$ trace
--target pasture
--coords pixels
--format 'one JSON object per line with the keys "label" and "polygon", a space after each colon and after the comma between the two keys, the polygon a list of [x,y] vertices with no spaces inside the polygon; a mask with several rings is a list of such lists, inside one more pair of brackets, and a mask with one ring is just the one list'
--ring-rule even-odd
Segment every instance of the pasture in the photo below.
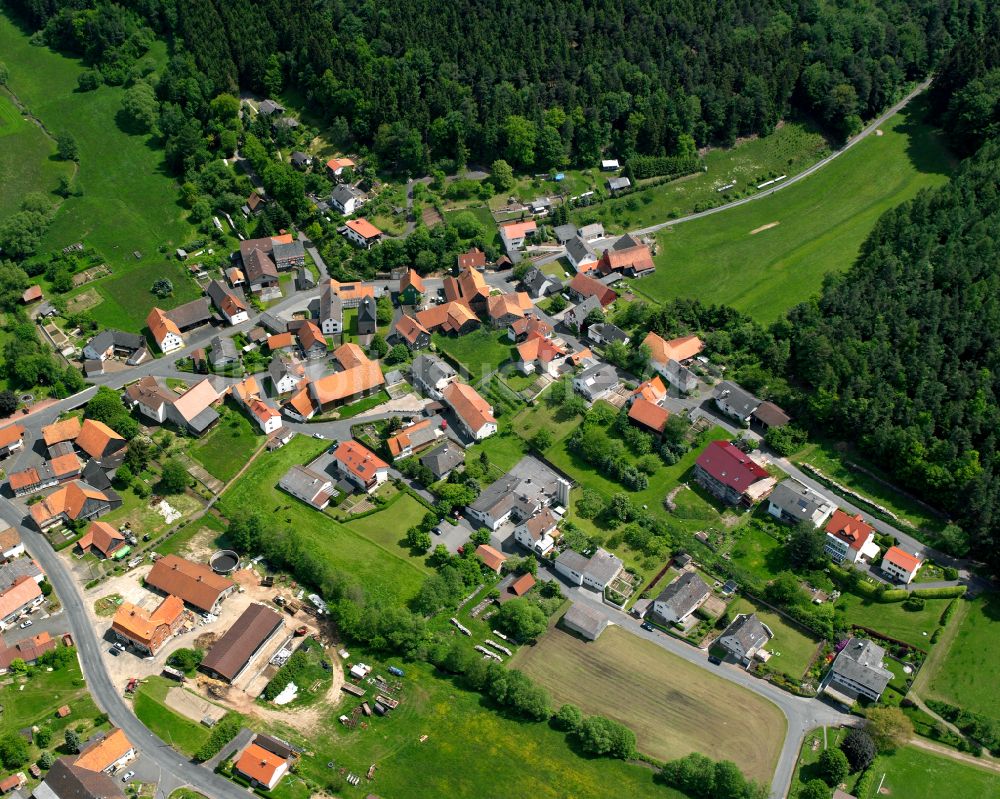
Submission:
{"label": "pasture", "polygon": [[906,797],[906,799],[936,799],[941,796],[966,797],[986,797],[1000,795],[1000,773],[942,756],[914,746],[906,746],[890,754],[880,755],[872,765],[877,777],[869,791],[858,794],[858,799],[876,799],[880,796]]}
{"label": "pasture", "polygon": [[938,664],[927,663],[929,695],[970,710],[1000,720],[1000,694],[994,689],[997,664],[1000,660],[1000,598],[995,594],[986,594],[971,601],[961,603],[951,625],[958,624],[957,629],[949,645],[942,642],[941,646],[947,648]]}
{"label": "pasture", "polygon": [[317,554],[323,557],[358,584],[372,597],[380,597],[393,602],[403,602],[415,595],[428,571],[421,559],[410,557],[396,545],[389,547],[364,535],[369,526],[381,523],[387,527],[395,524],[392,510],[366,518],[368,523],[359,530],[338,522],[325,513],[320,513],[277,488],[278,479],[294,464],[309,463],[327,447],[328,443],[300,435],[276,452],[262,454],[240,478],[232,484],[220,498],[220,510],[225,514],[232,514],[246,508],[255,508],[270,518],[274,524],[294,529],[304,536]]}
{"label": "pasture", "polygon": [[[766,700],[613,625],[595,642],[585,642],[558,628],[551,629],[535,646],[521,648],[513,664],[551,691],[555,704],[570,703],[578,705],[586,714],[602,714],[626,724],[636,733],[638,750],[662,760],[673,759],[692,752],[700,752],[714,759],[731,759],[750,777],[769,784],[784,737],[785,721],[779,709]],[[738,719],[732,712],[739,707]]]}
{"label": "pasture", "polygon": [[871,135],[813,175],[783,191],[746,205],[659,232],[656,274],[635,284],[639,291],[656,300],[694,297],[706,303],[726,303],[767,324],[819,291],[825,273],[846,271],[856,259],[860,246],[882,213],[914,196],[919,190],[947,182],[954,165],[938,132],[923,122],[924,104],[919,98],[885,124],[881,136]]}

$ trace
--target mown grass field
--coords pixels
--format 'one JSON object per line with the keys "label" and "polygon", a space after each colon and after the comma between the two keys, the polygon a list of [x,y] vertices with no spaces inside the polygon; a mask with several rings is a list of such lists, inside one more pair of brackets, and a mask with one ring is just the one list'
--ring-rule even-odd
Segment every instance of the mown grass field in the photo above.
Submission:
{"label": "mown grass field", "polygon": [[930,649],[930,637],[938,625],[941,616],[951,599],[927,599],[923,610],[913,611],[905,609],[902,602],[882,603],[850,593],[844,593],[836,603],[836,611],[845,613],[848,621],[852,624],[860,625],[926,650]]}
{"label": "mown grass field", "polygon": [[392,551],[397,550],[401,556],[410,550],[405,541],[406,532],[411,527],[419,524],[428,508],[408,494],[402,493],[396,495],[388,506],[381,512],[346,522],[345,527]]}
{"label": "mown grass field", "polygon": [[1000,596],[991,594],[982,595],[959,609],[960,623],[951,644],[940,663],[929,676],[929,693],[935,697],[964,708],[1000,720],[1000,694],[995,687],[996,664],[1000,661]]}
{"label": "mown grass field", "polygon": [[181,715],[166,705],[166,695],[168,690],[177,684],[157,676],[143,680],[135,696],[133,706],[137,717],[156,735],[164,741],[184,754],[191,756],[206,742],[211,735],[210,729]]}
{"label": "mown grass field", "polygon": [[769,627],[774,634],[774,638],[765,648],[773,653],[767,665],[796,679],[802,677],[819,647],[820,641],[815,637],[805,633],[777,614],[753,603],[747,599],[741,597],[730,606],[733,613],[755,613],[760,620]]}
{"label": "mown grass field", "polygon": [[258,434],[258,428],[242,413],[235,409],[232,405],[226,404],[218,424],[210,433],[192,444],[189,454],[211,474],[220,480],[228,481],[241,469],[264,440],[264,436]]}
{"label": "mown grass field", "polygon": [[[421,559],[410,557],[397,546],[388,547],[312,508],[278,489],[277,482],[292,465],[309,463],[327,447],[328,443],[300,435],[276,452],[262,454],[239,480],[232,484],[220,499],[220,511],[225,514],[232,514],[251,507],[272,519],[275,524],[293,528],[306,537],[317,553],[337,568],[347,574],[370,595],[397,602],[404,602],[415,595],[428,571]],[[390,527],[395,525],[391,511],[369,518]]]}
{"label": "mown grass field", "polygon": [[[72,175],[72,165],[55,159],[55,147],[52,141],[33,123],[22,116],[4,89],[0,86],[0,185],[3,189],[0,193],[0,220],[17,211],[25,194],[34,191],[50,192],[56,188],[59,177]],[[54,203],[58,198],[52,195],[51,199]]]}
{"label": "mown grass field", "polygon": [[[108,277],[86,285],[72,294],[96,288],[104,300],[89,312],[103,326],[120,328],[128,331],[139,332],[144,328],[149,311],[154,305],[166,311],[195,299],[202,295],[201,289],[179,262],[162,260],[140,263],[112,274]],[[153,284],[160,276],[170,279],[174,288],[173,294],[164,298],[157,297],[150,291]]]}
{"label": "mown grass field", "polygon": [[[314,756],[304,758],[298,766],[298,775],[325,785],[329,760],[362,776],[373,762],[378,764],[375,781],[362,791],[409,799],[439,799],[444,796],[501,799],[529,795],[536,799],[605,799],[610,795],[650,799],[683,799],[681,794],[654,782],[654,770],[614,760],[579,756],[564,735],[544,723],[523,722],[507,718],[479,695],[461,689],[434,674],[426,663],[396,663],[406,670],[400,706],[388,716],[367,718],[368,729],[347,730],[335,718],[360,702],[347,699],[329,710],[328,720],[321,725],[322,732],[305,741]],[[305,731],[279,727],[275,731],[295,741],[303,741]],[[385,664],[352,650],[352,654],[375,666],[377,672],[385,674]]]}
{"label": "mown grass field", "polygon": [[882,213],[915,195],[920,189],[945,183],[954,167],[940,134],[922,122],[924,103],[917,99],[883,126],[883,136],[872,135],[807,179],[770,197],[658,233],[657,274],[638,282],[637,289],[655,299],[666,300],[678,297],[695,297],[707,303],[726,303],[750,314],[762,322],[770,322],[820,290],[824,273],[844,271],[855,261],[859,247]]}
{"label": "mown grass field", "polygon": [[506,329],[500,330],[486,326],[460,337],[447,336],[437,333],[433,333],[432,340],[438,349],[446,353],[466,367],[469,373],[471,382],[476,382],[484,375],[494,370],[503,363],[511,359],[514,346],[507,337]]}
{"label": "mown grass field", "polygon": [[1000,795],[1000,773],[955,760],[912,746],[908,746],[897,750],[891,755],[880,755],[872,766],[878,776],[869,792],[858,794],[857,799],[876,799],[880,796],[905,797],[909,799],[937,799],[942,796],[959,797],[994,797]]}
{"label": "mown grass field", "polygon": [[773,537],[755,526],[748,525],[733,533],[737,538],[730,555],[733,561],[763,581],[774,579],[779,573],[790,568],[785,546]]}

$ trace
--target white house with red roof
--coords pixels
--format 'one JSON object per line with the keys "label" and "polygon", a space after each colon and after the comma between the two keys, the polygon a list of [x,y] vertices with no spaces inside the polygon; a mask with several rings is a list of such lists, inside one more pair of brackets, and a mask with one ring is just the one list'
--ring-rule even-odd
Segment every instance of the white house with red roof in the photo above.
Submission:
{"label": "white house with red roof", "polygon": [[874,542],[874,528],[864,520],[860,514],[853,516],[837,508],[831,517],[825,528],[826,540],[824,549],[835,562],[852,564],[877,559],[880,549]]}
{"label": "white house with red roof", "polygon": [[907,585],[912,581],[924,562],[919,556],[909,553],[894,545],[888,549],[882,560],[881,569],[885,575],[894,580]]}
{"label": "white house with red roof", "polygon": [[350,482],[362,490],[369,493],[373,491],[388,479],[388,464],[362,445],[353,440],[347,440],[339,444],[332,454],[333,460],[339,472]]}
{"label": "white house with red roof", "polygon": [[357,246],[362,248],[369,249],[377,243],[383,236],[383,232],[367,220],[363,218],[348,220],[346,223],[346,238]]}
{"label": "white house with red roof", "polygon": [[749,455],[741,450],[730,442],[720,441],[712,441],[702,452],[697,459],[694,470],[695,479],[703,487],[718,498],[730,504],[752,505],[770,494],[776,484],[776,480],[761,466],[751,459]]}

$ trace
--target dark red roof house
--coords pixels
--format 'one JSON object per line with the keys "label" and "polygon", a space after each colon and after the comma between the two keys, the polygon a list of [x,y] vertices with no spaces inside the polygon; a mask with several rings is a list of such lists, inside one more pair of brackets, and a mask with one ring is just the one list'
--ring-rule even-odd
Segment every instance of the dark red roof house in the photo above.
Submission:
{"label": "dark red roof house", "polygon": [[697,459],[694,471],[696,481],[704,488],[721,500],[730,504],[740,504],[751,505],[766,497],[774,488],[776,481],[764,468],[755,462],[745,453],[730,442],[712,441],[702,452]]}

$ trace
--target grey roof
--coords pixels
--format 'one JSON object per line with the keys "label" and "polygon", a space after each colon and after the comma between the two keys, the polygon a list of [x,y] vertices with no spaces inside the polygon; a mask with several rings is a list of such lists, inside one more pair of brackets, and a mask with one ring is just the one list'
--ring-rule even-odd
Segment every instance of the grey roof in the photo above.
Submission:
{"label": "grey roof", "polygon": [[718,400],[723,399],[742,419],[747,417],[760,405],[761,400],[737,384],[730,381],[722,381],[714,388],[713,397]]}
{"label": "grey roof", "polygon": [[302,241],[294,238],[291,242],[285,243],[277,243],[273,245],[273,254],[276,261],[285,260],[296,258],[304,258],[305,253]]}
{"label": "grey roof", "polygon": [[327,476],[316,472],[306,467],[294,464],[279,480],[279,485],[282,489],[295,496],[310,502],[325,486],[330,487],[333,481]]}
{"label": "grey roof", "polygon": [[350,200],[359,198],[364,195],[352,186],[348,184],[339,184],[332,192],[330,196],[330,201],[344,208]]}
{"label": "grey roof", "polygon": [[587,573],[596,581],[603,584],[610,582],[621,571],[623,564],[621,560],[612,554],[602,549],[598,549],[589,560],[586,569]]}
{"label": "grey roof", "polygon": [[124,795],[119,787],[119,782],[107,774],[75,766],[72,762],[76,756],[59,757],[47,773],[43,782],[35,788],[32,795],[38,799],[115,799]]}
{"label": "grey roof", "polygon": [[449,364],[433,355],[418,355],[411,364],[411,374],[415,380],[419,380],[423,384],[429,386],[435,386],[440,380],[454,377],[458,374]]}
{"label": "grey roof", "polygon": [[269,99],[265,99],[259,103],[258,109],[261,114],[268,115],[278,112],[284,112],[285,108],[279,104]]}
{"label": "grey roof", "polygon": [[211,319],[211,312],[207,298],[201,297],[197,299],[179,306],[166,312],[165,316],[175,323],[181,330],[206,323]]}
{"label": "grey roof", "polygon": [[666,366],[666,372],[674,378],[674,382],[678,384],[685,384],[693,381],[697,381],[697,376],[687,367],[681,364],[677,361],[673,359],[669,359]]}
{"label": "grey roof", "polygon": [[262,313],[258,320],[263,327],[273,334],[286,332],[288,324],[272,314],[266,313]]}
{"label": "grey roof", "polygon": [[320,321],[331,319],[341,320],[343,316],[343,304],[341,298],[333,290],[329,281],[325,281],[323,285],[320,296],[319,317]]}
{"label": "grey roof", "polygon": [[592,396],[605,391],[610,390],[619,385],[620,381],[617,372],[613,366],[605,363],[597,363],[576,376],[575,381],[579,381],[584,387],[586,392]]}
{"label": "grey roof", "polygon": [[599,612],[582,603],[578,602],[573,604],[563,617],[563,622],[575,629],[580,631],[586,636],[592,639],[596,639],[609,623],[607,618]]}
{"label": "grey roof", "polygon": [[559,475],[540,460],[530,456],[525,456],[502,477],[483,490],[475,502],[468,507],[482,513],[489,513],[494,516],[501,515],[497,511],[506,507],[513,507],[526,516],[534,512],[534,508],[550,505],[558,493]]}
{"label": "grey roof", "polygon": [[642,246],[642,243],[634,238],[631,234],[626,233],[617,239],[611,247],[612,251],[622,251]]}
{"label": "grey roof", "polygon": [[530,203],[531,207],[536,207],[547,208],[551,206],[551,202],[550,198],[546,197],[540,197],[535,199]]}
{"label": "grey roof", "polygon": [[614,191],[627,188],[631,185],[631,181],[626,177],[617,177],[608,179],[607,184],[610,190]]}
{"label": "grey roof", "polygon": [[87,346],[91,347],[100,353],[112,346],[123,349],[136,350],[142,348],[145,344],[145,340],[141,335],[128,333],[117,329],[107,329],[100,332],[89,341]]}
{"label": "grey roof", "polygon": [[187,425],[194,431],[199,434],[205,431],[219,419],[218,414],[212,407],[207,407],[193,418],[186,421]]}
{"label": "grey roof", "polygon": [[588,242],[578,236],[566,242],[566,250],[573,260],[578,262],[586,258],[590,258],[596,260],[596,254]]}
{"label": "grey roof", "polygon": [[833,503],[827,498],[796,480],[789,478],[778,484],[769,496],[769,502],[779,508],[785,513],[801,521],[807,520],[811,521],[816,511],[825,506],[833,507]]}
{"label": "grey roof", "polygon": [[359,322],[376,322],[377,316],[377,307],[374,298],[370,296],[364,296],[361,300],[358,310],[358,315],[357,317]]}
{"label": "grey roof", "polygon": [[112,482],[98,462],[93,459],[89,459],[83,469],[81,476],[86,483],[97,489],[102,491],[111,488]]}
{"label": "grey roof", "polygon": [[757,618],[756,614],[740,614],[723,634],[719,640],[724,646],[727,639],[732,638],[737,642],[744,652],[748,652],[764,645],[772,636],[769,629]]}
{"label": "grey roof", "polygon": [[832,668],[833,674],[862,685],[880,695],[894,675],[882,665],[886,650],[869,640],[858,638],[852,638],[834,661]]}
{"label": "grey roof", "polygon": [[556,560],[556,564],[564,567],[581,574],[587,570],[589,560],[581,554],[571,549],[566,549],[557,556]]}
{"label": "grey roof", "polygon": [[598,238],[603,238],[605,230],[604,232],[603,224],[599,223],[594,223],[581,227],[579,230],[579,235],[585,239]]}
{"label": "grey roof", "polygon": [[540,293],[545,285],[552,279],[536,267],[532,267],[525,274],[522,279],[523,286],[532,293],[536,295]]}
{"label": "grey roof", "polygon": [[21,578],[26,576],[35,579],[44,573],[32,558],[22,557],[13,560],[0,566],[0,591],[7,589]]}
{"label": "grey roof", "polygon": [[306,164],[308,164],[311,158],[308,154],[300,151],[294,151],[291,155],[291,162],[296,165],[300,166]]}
{"label": "grey roof", "polygon": [[629,338],[628,334],[612,323],[601,323],[590,326],[588,334],[592,337],[595,332],[603,342],[615,341],[626,342]]}
{"label": "grey roof", "polygon": [[300,291],[313,288],[317,285],[316,279],[309,269],[303,265],[298,267],[296,274],[296,284]]}
{"label": "grey roof", "polygon": [[211,348],[210,359],[214,365],[221,362],[238,360],[239,356],[235,342],[230,337],[215,336],[211,341]]}
{"label": "grey roof", "polygon": [[396,369],[385,373],[384,377],[387,386],[392,386],[404,382],[405,378],[401,370]]}
{"label": "grey roof", "polygon": [[463,464],[465,455],[464,450],[454,442],[445,442],[420,457],[420,463],[431,471],[438,478]]}
{"label": "grey roof", "polygon": [[580,327],[584,322],[586,318],[592,310],[603,310],[600,300],[595,296],[592,295],[587,297],[579,303],[565,312],[563,316],[563,323],[568,326]]}
{"label": "grey roof", "polygon": [[564,243],[577,236],[577,230],[574,224],[566,224],[562,225],[554,226],[554,233],[556,238],[560,243]]}
{"label": "grey roof", "polygon": [[686,572],[667,586],[655,599],[655,603],[662,603],[672,610],[676,616],[682,617],[693,611],[710,593],[710,588],[700,577],[697,572]]}
{"label": "grey roof", "polygon": [[276,390],[277,385],[280,381],[289,371],[289,363],[279,354],[275,354],[268,365],[268,373],[271,378]]}

